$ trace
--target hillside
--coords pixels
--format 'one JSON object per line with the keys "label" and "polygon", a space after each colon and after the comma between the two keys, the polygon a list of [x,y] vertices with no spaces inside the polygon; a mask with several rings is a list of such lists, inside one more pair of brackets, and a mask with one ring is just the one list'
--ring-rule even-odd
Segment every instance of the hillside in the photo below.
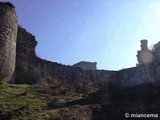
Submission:
{"label": "hillside", "polygon": [[58,63],[54,61],[49,61],[42,58],[38,57],[35,50],[38,43],[35,36],[19,25],[17,16],[14,5],[9,2],[4,3],[0,1],[0,76],[0,120],[121,120],[135,118],[139,119],[144,118],[158,119],[160,108],[160,67],[160,42],[154,45],[152,50],[148,49],[148,41],[144,39],[141,42],[141,50],[137,51],[137,57],[138,63],[136,67],[129,68],[116,71],[104,70],[97,70],[96,66],[96,62],[93,63],[85,61],[80,62],[80,64],[71,66]]}
{"label": "hillside", "polygon": [[49,85],[45,84],[41,85],[36,85],[30,86],[32,85],[27,85],[21,84],[23,85],[9,84],[1,84],[0,87],[0,119],[56,119],[67,119],[66,116],[67,114],[68,118],[75,117],[76,115],[77,119],[81,117],[81,115],[80,111],[86,111],[85,115],[86,113],[85,120],[88,116],[88,119],[90,119],[88,115],[89,114],[91,114],[91,110],[90,105],[84,105],[80,106],[73,102],[79,101],[84,99],[89,95],[81,93],[77,93],[74,89],[68,89],[58,85]]}
{"label": "hillside", "polygon": [[151,113],[154,114],[158,114],[160,110],[160,96],[159,98],[160,89],[159,87],[155,87],[152,85],[141,86],[136,88],[121,91],[117,90],[104,89],[102,90],[94,90],[91,92],[86,93],[80,92],[76,92],[76,90],[71,88],[67,88],[59,84],[55,85],[51,85],[45,83],[38,85],[27,85],[23,84],[19,85],[13,84],[0,84],[0,119],[5,119],[10,120],[8,119],[19,120],[19,119],[26,120],[26,119],[39,120],[92,120],[90,119],[97,120],[108,120],[106,119],[113,120],[121,120],[125,119],[125,113],[143,113],[147,114]]}

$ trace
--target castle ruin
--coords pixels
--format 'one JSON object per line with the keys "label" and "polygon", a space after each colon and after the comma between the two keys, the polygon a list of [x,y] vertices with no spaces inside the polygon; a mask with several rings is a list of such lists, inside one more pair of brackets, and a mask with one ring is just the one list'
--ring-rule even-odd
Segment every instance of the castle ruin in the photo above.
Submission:
{"label": "castle ruin", "polygon": [[153,50],[149,50],[147,46],[147,40],[141,40],[141,49],[138,53],[137,58],[139,65],[136,67],[121,70],[117,71],[99,70],[96,69],[96,63],[94,63],[84,68],[80,66],[81,67],[76,67],[63,65],[58,63],[45,60],[40,58],[36,56],[35,52],[35,48],[37,43],[35,36],[28,32],[22,27],[18,26],[16,13],[13,7],[4,3],[0,3],[0,62],[0,82],[9,81],[12,83],[25,84],[36,84],[44,80],[60,80],[63,84],[67,85],[78,86],[82,86],[90,82],[94,84],[100,81],[107,81],[109,86],[117,87],[119,88],[132,87],[149,83],[154,84],[160,80],[160,43],[155,44]]}
{"label": "castle ruin", "polygon": [[153,55],[151,50],[148,49],[148,44],[147,46],[148,41],[146,40],[141,40],[141,51],[136,52],[139,53],[137,55],[137,59],[139,63],[139,65],[146,64],[147,64],[151,63],[153,59]]}

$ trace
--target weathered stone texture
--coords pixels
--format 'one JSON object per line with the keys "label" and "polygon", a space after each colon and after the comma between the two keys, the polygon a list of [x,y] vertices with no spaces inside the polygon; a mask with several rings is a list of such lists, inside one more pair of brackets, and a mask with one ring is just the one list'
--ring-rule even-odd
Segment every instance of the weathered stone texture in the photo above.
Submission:
{"label": "weathered stone texture", "polygon": [[156,63],[160,63],[160,41],[153,46],[153,48],[152,53],[154,57],[153,58],[153,62]]}
{"label": "weathered stone texture", "polygon": [[10,7],[4,3],[1,3],[0,1],[0,82],[6,82],[12,79],[13,79],[14,72],[15,68],[16,50],[16,44],[17,34],[17,30],[18,22],[15,10],[11,7]]}
{"label": "weathered stone texture", "polygon": [[149,65],[144,65],[136,67],[125,69],[117,71],[99,70],[92,70],[88,71],[89,76],[90,74],[90,79],[93,83],[97,83],[99,82],[103,83],[103,82],[107,83],[109,87],[121,89],[130,87],[129,88],[133,87],[150,83],[153,84],[159,80],[160,72],[159,73],[159,68],[155,67],[154,64],[147,64]]}
{"label": "weathered stone texture", "polygon": [[[126,69],[125,69],[118,71],[96,70],[84,70],[80,68],[76,67],[68,66],[56,63],[57,62],[51,62],[40,58],[36,56],[35,51],[35,50],[37,43],[34,36],[21,27],[18,28],[17,44],[17,48],[16,67],[16,79],[15,83],[37,84],[38,83],[44,80],[49,81],[58,80],[62,82],[63,84],[67,85],[71,85],[77,87],[83,87],[91,82],[91,83],[95,85],[99,83],[103,83],[107,84],[107,82],[109,86],[119,88],[132,87],[149,83],[154,83],[159,78],[160,74],[160,70],[156,65],[152,64],[141,65],[137,67]],[[95,68],[95,63],[94,65],[93,65]]]}
{"label": "weathered stone texture", "polygon": [[[55,80],[61,81],[64,85],[71,85],[78,88],[82,88],[86,86],[90,86],[90,84],[95,85],[100,83],[103,84],[103,83],[108,84],[109,87],[123,88],[128,87],[132,87],[145,84],[151,83],[155,83],[159,81],[160,75],[160,42],[155,45],[153,50],[149,50],[147,46],[147,40],[141,40],[141,51],[138,51],[137,57],[140,64],[136,67],[117,71],[97,70],[96,66],[97,62],[87,62],[83,61],[76,64],[72,66],[68,66],[60,64],[55,62],[51,62],[40,58],[36,56],[35,50],[37,43],[35,36],[29,33],[23,28],[19,26],[17,34],[17,18],[14,8],[0,2],[0,78],[1,82],[12,80],[9,82],[16,83],[37,84],[44,80],[51,82]],[[15,55],[16,57],[15,81],[10,79],[14,75],[15,61]],[[15,41],[17,36],[17,42]],[[17,43],[17,48],[16,46]]]}
{"label": "weathered stone texture", "polygon": [[36,39],[35,41],[35,36],[34,36],[26,31],[25,29],[19,26],[18,28],[17,41],[17,45],[16,52],[17,50],[16,59],[16,83],[23,83],[34,84],[38,82],[39,76],[39,72],[37,62],[38,62],[36,58],[35,50],[37,43]]}
{"label": "weathered stone texture", "polygon": [[83,70],[97,70],[97,65],[96,67],[97,63],[96,62],[92,62],[82,61],[81,62],[74,64],[73,67],[78,67],[82,69]]}
{"label": "weathered stone texture", "polygon": [[36,56],[35,51],[35,47],[36,49],[37,42],[34,36],[21,27],[18,28],[17,44],[17,48],[16,67],[16,79],[15,83],[37,84],[38,83],[44,80],[49,81],[60,80],[63,84],[67,85],[71,85],[75,87],[83,87],[90,83],[90,82],[94,85],[96,85],[100,83],[103,84],[103,83],[108,84],[109,87],[124,88],[129,87],[133,87],[139,85],[147,84],[149,83],[153,83],[159,79],[160,74],[160,70],[158,66],[155,66],[158,64],[149,64],[141,65],[137,67],[126,69],[125,69],[118,71],[96,70],[86,70],[76,67],[68,66],[56,63],[57,62],[51,62],[40,58]]}
{"label": "weathered stone texture", "polygon": [[152,51],[148,49],[148,44],[147,46],[148,41],[146,40],[141,40],[141,50],[137,52],[137,60],[140,66],[141,65],[152,63],[153,59],[153,55]]}
{"label": "weathered stone texture", "polygon": [[87,80],[88,80],[88,76],[87,73],[79,68],[75,68],[73,67],[60,64],[53,62],[48,61],[40,58],[36,56],[35,51],[35,47],[36,49],[37,42],[34,36],[26,31],[25,29],[19,26],[18,29],[17,42],[17,46],[16,65],[16,79],[15,83],[16,83],[37,84],[43,80],[51,81],[52,80],[58,80],[62,82],[63,84],[68,85],[76,85],[81,84]]}
{"label": "weathered stone texture", "polygon": [[115,72],[113,76],[112,75],[112,80],[110,81],[110,85],[113,85],[114,87],[121,88],[132,87],[140,85],[148,84],[149,83],[153,84],[157,80],[156,76],[155,69],[152,65],[148,65],[146,66],[142,66],[126,69]]}

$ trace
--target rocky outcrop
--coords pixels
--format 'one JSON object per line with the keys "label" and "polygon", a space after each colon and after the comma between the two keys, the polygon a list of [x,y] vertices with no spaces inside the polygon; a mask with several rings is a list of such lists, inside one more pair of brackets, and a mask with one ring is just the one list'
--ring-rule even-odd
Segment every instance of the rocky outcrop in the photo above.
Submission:
{"label": "rocky outcrop", "polygon": [[8,3],[4,3],[0,2],[0,82],[7,82],[12,79],[13,81],[14,77],[15,64],[16,54],[16,45],[17,33],[17,29],[18,23],[16,13],[14,9],[12,4]]}
{"label": "rocky outcrop", "polygon": [[83,70],[97,70],[97,62],[93,62],[81,61],[81,62],[74,64],[73,67],[77,67],[82,69]]}

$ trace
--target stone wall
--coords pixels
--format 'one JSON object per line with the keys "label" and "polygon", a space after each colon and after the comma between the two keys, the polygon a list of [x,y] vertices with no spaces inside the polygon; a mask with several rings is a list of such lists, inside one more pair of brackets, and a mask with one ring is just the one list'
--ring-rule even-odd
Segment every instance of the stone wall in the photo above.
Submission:
{"label": "stone wall", "polygon": [[153,62],[156,63],[158,63],[159,65],[160,61],[160,41],[154,45],[152,49],[153,58]]}
{"label": "stone wall", "polygon": [[96,62],[92,62],[82,61],[81,62],[74,64],[73,67],[78,67],[82,69],[83,70],[97,70],[97,65],[96,67],[97,63]]}
{"label": "stone wall", "polygon": [[35,84],[39,83],[44,80],[49,81],[59,80],[60,81],[64,84],[67,85],[82,85],[83,83],[84,82],[89,80],[87,73],[79,68],[77,68],[60,64],[42,59],[36,56],[35,51],[35,47],[36,49],[37,42],[34,36],[28,32],[23,28],[19,26],[18,29],[17,42],[17,46],[16,65],[16,79],[15,83],[20,83],[20,84],[24,83],[29,84]]}
{"label": "stone wall", "polygon": [[16,47],[17,29],[18,23],[16,13],[14,9],[11,4],[7,4],[0,2],[0,82],[6,82],[12,79],[14,79],[14,73],[15,67],[16,51]]}
{"label": "stone wall", "polygon": [[154,84],[157,80],[156,70],[154,66],[151,64],[149,64],[145,66],[137,66],[139,67],[130,68],[122,70],[115,72],[112,76],[112,81],[110,81],[110,85],[118,88],[122,88],[131,87],[147,84],[149,83]]}
{"label": "stone wall", "polygon": [[[45,60],[37,57],[35,51],[37,43],[35,36],[28,32],[23,28],[19,26],[17,34],[17,18],[14,8],[0,2],[0,57],[0,76],[1,82],[11,80],[9,81],[13,83],[23,84],[21,83],[30,84],[36,84],[42,81],[52,82],[57,80],[61,82],[66,85],[82,88],[88,86],[92,83],[93,85],[107,83],[109,87],[123,88],[130,87],[151,83],[153,84],[160,80],[160,72],[159,51],[160,45],[156,43],[154,51],[151,51],[153,57],[152,62],[147,63],[142,60],[143,55],[138,55],[139,59],[142,63],[138,66],[133,68],[125,69],[118,71],[96,70],[96,63],[87,62],[83,61],[72,66],[68,66],[64,65],[58,63]],[[141,52],[148,51],[146,40],[144,45],[142,42],[141,48],[142,46]],[[10,79],[13,75],[15,65],[15,54],[16,58],[15,81]],[[16,35],[17,37],[17,48],[16,45]]]}
{"label": "stone wall", "polygon": [[17,45],[16,52],[17,50],[16,59],[16,83],[23,83],[34,84],[38,82],[39,76],[40,71],[37,68],[38,59],[36,59],[35,49],[37,44],[37,41],[35,40],[35,36],[34,36],[26,31],[25,29],[19,26],[18,28],[17,41]]}
{"label": "stone wall", "polygon": [[18,29],[17,43],[16,72],[16,79],[15,83],[37,84],[38,83],[44,80],[49,81],[60,80],[63,84],[68,85],[82,87],[86,84],[90,82],[91,82],[96,85],[96,84],[105,82],[106,83],[110,86],[118,88],[132,87],[149,83],[153,83],[159,79],[160,75],[160,68],[156,65],[152,64],[142,65],[133,68],[125,69],[119,71],[97,70],[84,70],[80,68],[76,67],[68,66],[45,60],[40,58],[36,56],[35,51],[35,47],[36,49],[37,42],[34,36],[26,31],[24,28],[20,27]]}
{"label": "stone wall", "polygon": [[158,81],[160,81],[160,68],[157,67],[153,64],[149,64],[147,65],[143,65],[136,67],[125,69],[124,69],[117,71],[99,70],[94,70],[88,71],[88,73],[90,76],[90,80],[94,83],[102,82],[102,84],[105,80],[109,87],[118,88],[120,89],[125,88],[137,86],[146,84],[151,83],[149,84],[154,84]]}

